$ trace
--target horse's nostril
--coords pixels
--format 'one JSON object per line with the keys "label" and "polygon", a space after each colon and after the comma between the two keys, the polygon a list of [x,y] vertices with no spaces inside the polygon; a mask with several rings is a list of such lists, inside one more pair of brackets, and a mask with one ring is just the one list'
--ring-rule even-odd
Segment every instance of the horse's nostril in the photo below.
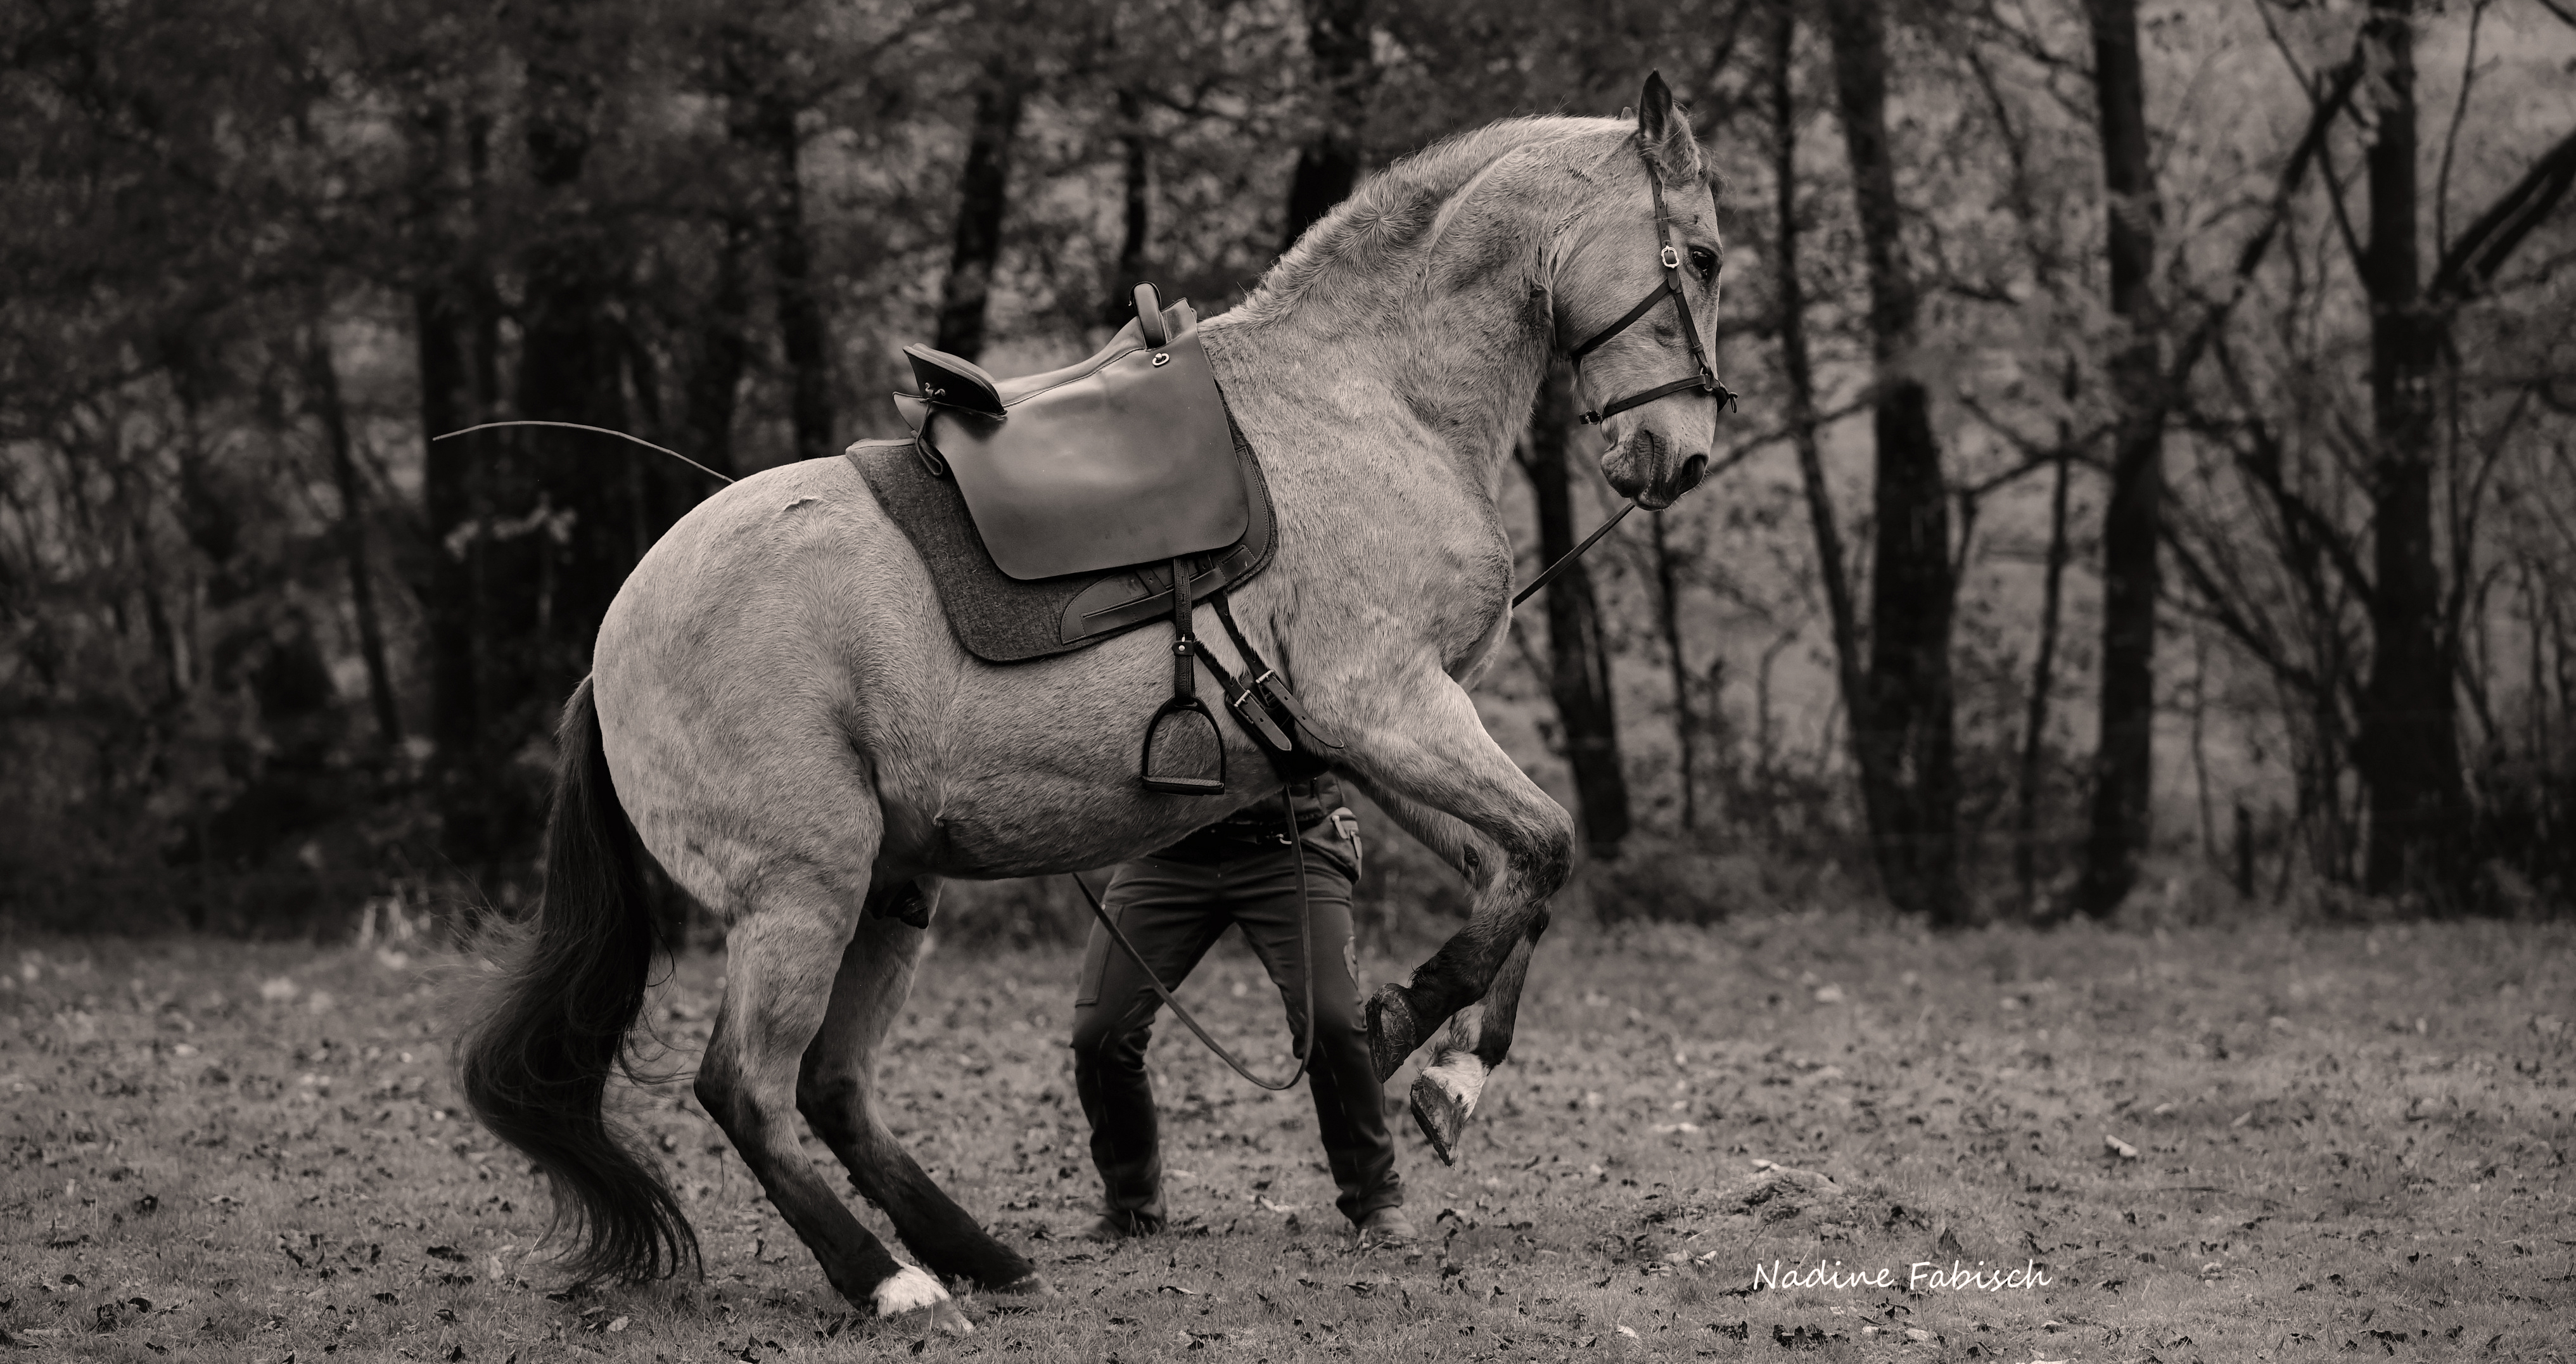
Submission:
{"label": "horse's nostril", "polygon": [[1708,457],[1703,454],[1695,454],[1684,461],[1678,479],[1678,490],[1688,491],[1700,485],[1706,475]]}

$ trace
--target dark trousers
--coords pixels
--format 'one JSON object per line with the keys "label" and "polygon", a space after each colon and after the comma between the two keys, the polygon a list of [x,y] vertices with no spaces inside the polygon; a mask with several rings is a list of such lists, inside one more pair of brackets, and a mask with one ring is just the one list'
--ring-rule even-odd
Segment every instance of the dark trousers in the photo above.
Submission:
{"label": "dark trousers", "polygon": [[[1149,856],[1119,866],[1103,899],[1106,907],[1167,987],[1176,989],[1227,928],[1239,925],[1285,1001],[1291,1038],[1304,1038],[1302,964],[1314,964],[1314,1055],[1306,1075],[1341,1213],[1355,1222],[1404,1200],[1361,1014],[1351,913],[1352,872],[1347,850],[1329,820],[1304,836],[1311,939],[1303,953],[1297,949],[1298,899],[1293,849],[1278,843],[1220,862],[1186,862]],[[1144,1058],[1161,1003],[1143,972],[1093,923],[1076,1004],[1073,1040],[1075,1076],[1109,1210],[1159,1228],[1164,1218],[1155,1101]]]}

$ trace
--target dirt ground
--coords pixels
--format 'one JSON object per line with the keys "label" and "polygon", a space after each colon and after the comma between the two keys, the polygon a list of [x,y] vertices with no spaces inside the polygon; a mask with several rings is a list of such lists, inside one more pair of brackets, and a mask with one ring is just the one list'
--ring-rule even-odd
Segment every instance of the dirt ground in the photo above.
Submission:
{"label": "dirt ground", "polygon": [[[676,1183],[705,1243],[704,1279],[568,1293],[541,1248],[547,1207],[526,1166],[465,1120],[444,1071],[458,956],[377,949],[19,938],[0,944],[0,1346],[95,1359],[739,1360],[1013,1356],[1034,1360],[1759,1358],[2230,1361],[2328,1356],[2552,1359],[2576,1349],[2576,1219],[2569,1216],[2576,931],[2502,923],[1927,935],[1880,918],[1807,912],[1699,928],[1558,929],[1539,956],[1513,1062],[1495,1077],[1454,1168],[1398,1120],[1418,1246],[1361,1256],[1333,1206],[1306,1099],[1242,1085],[1169,1023],[1155,1046],[1176,1231],[1112,1250],[1074,1240],[1096,1193],[1064,1047],[1075,953],[934,951],[886,1064],[887,1111],[920,1160],[962,1204],[1035,1259],[1062,1295],[1020,1314],[966,1296],[976,1333],[955,1339],[850,1313],[680,1083],[620,1091],[619,1104]],[[1286,1048],[1275,991],[1231,943],[1185,989],[1221,1034],[1277,1065]],[[712,1016],[722,959],[691,957],[657,993],[649,1017],[685,1069]]]}

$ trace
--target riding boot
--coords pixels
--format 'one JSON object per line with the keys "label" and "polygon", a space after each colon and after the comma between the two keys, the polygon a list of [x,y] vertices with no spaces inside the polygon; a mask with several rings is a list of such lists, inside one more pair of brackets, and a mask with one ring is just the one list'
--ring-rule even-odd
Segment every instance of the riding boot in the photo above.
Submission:
{"label": "riding boot", "polygon": [[[1113,1221],[1124,1219],[1141,1231],[1160,1230],[1165,1218],[1154,1089],[1144,1061],[1160,1002],[1144,969],[1111,947],[1108,936],[1095,925],[1089,940],[1076,1003],[1072,1043],[1076,1089],[1091,1130],[1090,1149],[1103,1183],[1105,1210]],[[1121,928],[1151,961],[1156,977],[1177,987],[1228,924],[1222,910],[1211,912],[1214,885],[1209,869],[1140,858],[1121,867],[1104,896]]]}
{"label": "riding boot", "polygon": [[1097,1048],[1076,1048],[1074,1068],[1077,1092],[1091,1129],[1090,1153],[1103,1183],[1105,1220],[1132,1235],[1161,1231],[1165,1221],[1165,1207],[1161,1192],[1158,1121],[1150,1076],[1144,1071],[1142,1037],[1133,1034],[1109,1039]]}

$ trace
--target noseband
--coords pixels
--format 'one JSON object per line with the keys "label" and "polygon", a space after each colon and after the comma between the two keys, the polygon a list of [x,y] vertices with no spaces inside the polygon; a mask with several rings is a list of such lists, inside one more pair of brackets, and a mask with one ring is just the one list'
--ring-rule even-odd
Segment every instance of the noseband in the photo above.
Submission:
{"label": "noseband", "polygon": [[1600,424],[1611,416],[1676,393],[1698,390],[1715,396],[1720,403],[1733,407],[1737,397],[1717,379],[1702,343],[1680,279],[1685,256],[1673,242],[1659,173],[1640,134],[1635,145],[1645,162],[1652,194],[1663,276],[1661,282],[1622,317],[1568,354],[1578,368],[1585,357],[1632,325],[1668,296],[1674,304],[1694,367],[1694,375],[1619,399],[1583,416],[1584,424]]}

